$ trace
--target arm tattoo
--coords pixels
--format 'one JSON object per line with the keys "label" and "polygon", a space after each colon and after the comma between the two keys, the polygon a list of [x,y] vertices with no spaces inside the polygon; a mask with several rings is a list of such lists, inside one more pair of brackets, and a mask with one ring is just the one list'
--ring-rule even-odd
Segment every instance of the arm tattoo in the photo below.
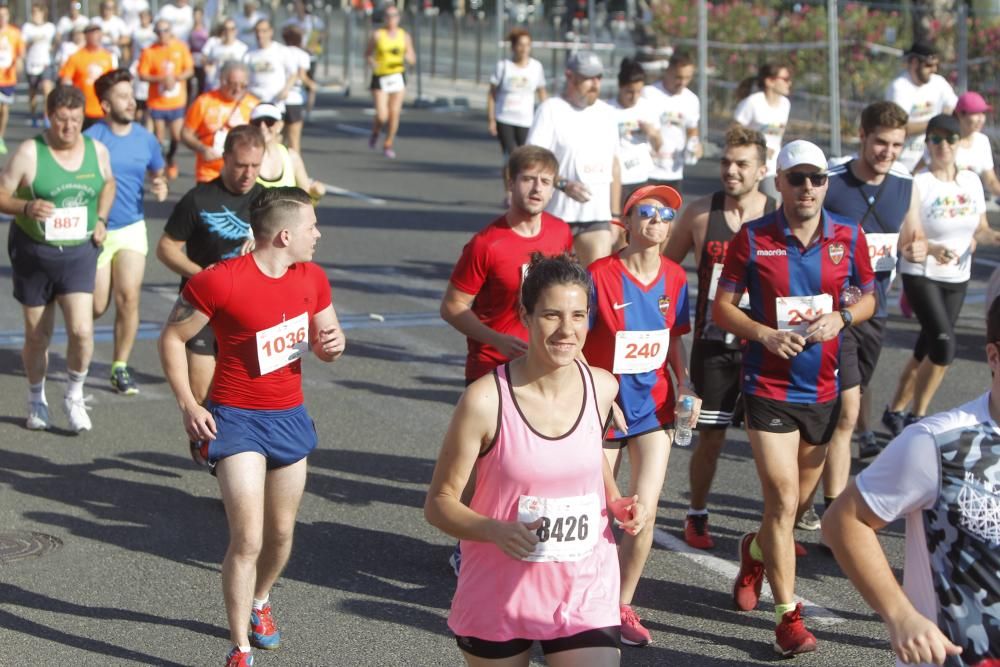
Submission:
{"label": "arm tattoo", "polygon": [[195,311],[194,306],[187,301],[181,294],[176,301],[168,317],[168,323],[174,324],[183,322],[191,318]]}

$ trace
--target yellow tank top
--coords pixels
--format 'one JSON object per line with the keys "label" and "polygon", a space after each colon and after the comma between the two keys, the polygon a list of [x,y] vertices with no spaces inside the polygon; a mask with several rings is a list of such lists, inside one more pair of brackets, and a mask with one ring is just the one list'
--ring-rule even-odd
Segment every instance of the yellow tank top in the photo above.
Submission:
{"label": "yellow tank top", "polygon": [[383,76],[405,72],[406,32],[401,28],[397,28],[395,36],[390,36],[385,28],[376,31],[373,57],[374,61],[373,75],[378,76]]}
{"label": "yellow tank top", "polygon": [[288,151],[287,147],[282,144],[278,144],[277,147],[278,152],[282,159],[282,171],[278,178],[274,180],[267,180],[260,176],[258,176],[257,182],[266,188],[283,187],[302,187],[309,184],[297,184],[294,171],[294,165]]}

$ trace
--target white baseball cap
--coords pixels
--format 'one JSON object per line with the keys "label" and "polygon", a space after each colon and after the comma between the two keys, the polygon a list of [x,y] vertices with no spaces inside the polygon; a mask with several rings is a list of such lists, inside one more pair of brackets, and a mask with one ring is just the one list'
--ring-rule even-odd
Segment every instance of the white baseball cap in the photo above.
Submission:
{"label": "white baseball cap", "polygon": [[282,120],[282,114],[276,105],[269,103],[259,103],[251,112],[250,117],[250,121],[266,118],[267,119]]}
{"label": "white baseball cap", "polygon": [[828,162],[823,152],[816,144],[803,140],[795,140],[784,145],[777,156],[777,169],[784,171],[803,164],[814,166],[825,172],[828,168]]}

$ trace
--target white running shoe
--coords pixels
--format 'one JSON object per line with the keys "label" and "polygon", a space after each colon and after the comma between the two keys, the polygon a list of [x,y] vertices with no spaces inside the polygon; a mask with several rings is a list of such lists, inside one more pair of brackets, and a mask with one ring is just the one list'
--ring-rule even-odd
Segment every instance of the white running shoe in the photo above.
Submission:
{"label": "white running shoe", "polygon": [[49,412],[47,404],[41,401],[29,401],[29,413],[26,422],[26,428],[30,430],[47,430],[50,425],[50,421]]}
{"label": "white running shoe", "polygon": [[88,408],[85,402],[85,398],[81,396],[73,398],[67,396],[64,397],[63,406],[70,423],[70,429],[77,433],[84,431],[88,431],[92,429],[91,419],[87,413]]}

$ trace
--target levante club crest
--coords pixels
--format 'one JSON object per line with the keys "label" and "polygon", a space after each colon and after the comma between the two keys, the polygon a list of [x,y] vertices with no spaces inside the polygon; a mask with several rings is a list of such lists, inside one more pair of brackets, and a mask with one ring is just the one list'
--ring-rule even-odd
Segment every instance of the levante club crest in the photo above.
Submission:
{"label": "levante club crest", "polygon": [[658,300],[658,306],[661,313],[665,316],[669,310],[671,302],[671,298],[667,295],[661,295]]}
{"label": "levante club crest", "polygon": [[831,260],[837,266],[844,258],[846,251],[845,244],[838,242],[837,243],[833,243],[828,246],[828,253]]}

